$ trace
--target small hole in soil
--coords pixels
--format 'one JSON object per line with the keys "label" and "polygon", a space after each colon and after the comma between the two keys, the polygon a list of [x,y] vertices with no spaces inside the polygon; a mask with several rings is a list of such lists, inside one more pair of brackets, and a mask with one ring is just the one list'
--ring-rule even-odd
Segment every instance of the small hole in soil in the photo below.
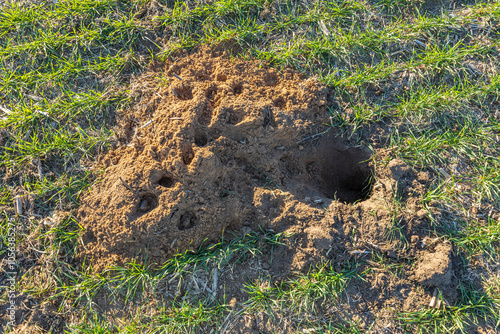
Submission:
{"label": "small hole in soil", "polygon": [[182,148],[181,155],[183,162],[187,165],[189,165],[192,161],[194,157],[194,152],[192,147],[191,144],[185,143]]}
{"label": "small hole in soil", "polygon": [[208,142],[208,140],[207,136],[204,131],[203,131],[199,129],[195,129],[195,134],[194,141],[195,145],[201,147],[205,146]]}
{"label": "small hole in soil", "polygon": [[217,94],[217,87],[209,87],[205,93],[206,97],[210,100],[213,100]]}
{"label": "small hole in soil", "polygon": [[146,193],[146,194],[141,195],[138,202],[138,212],[142,214],[150,211],[156,207],[158,206],[158,200],[156,195],[150,193]]}
{"label": "small hole in soil", "polygon": [[333,150],[326,152],[324,158],[314,163],[315,167],[309,165],[308,168],[318,168],[319,183],[323,194],[327,197],[333,199],[337,199],[343,202],[352,203],[357,201],[366,199],[370,194],[371,190],[371,179],[373,172],[367,161],[370,157],[370,153],[366,150],[358,148],[348,148],[340,150]]}
{"label": "small hole in soil", "polygon": [[186,213],[182,215],[181,215],[178,227],[179,230],[186,230],[194,227],[197,223],[197,218],[195,214],[191,213]]}
{"label": "small hole in soil", "polygon": [[[325,135],[319,139],[317,143],[307,145],[307,149],[303,149],[305,153],[302,167],[294,171],[294,164],[287,165],[293,175],[302,171],[306,172],[303,176],[303,180],[309,183],[312,181],[312,185],[325,197],[343,202],[352,203],[364,200],[368,198],[371,192],[371,185],[373,170],[369,163],[372,152],[368,149],[360,146],[350,147],[343,144],[342,139],[332,135]],[[311,150],[308,155],[307,150]]]}
{"label": "small hole in soil", "polygon": [[242,93],[243,88],[242,84],[238,84],[234,86],[233,91],[235,95],[238,95]]}
{"label": "small hole in soil", "polygon": [[285,107],[285,102],[284,98],[280,96],[280,97],[276,98],[278,99],[273,100],[273,102],[274,106],[278,108],[283,109],[284,105]]}
{"label": "small hole in soil", "polygon": [[183,86],[172,89],[174,93],[179,99],[184,100],[189,100],[193,98],[192,90],[191,86]]}
{"label": "small hole in soil", "polygon": [[204,73],[204,74],[199,75],[198,78],[199,81],[204,81],[209,80],[211,79],[209,75]]}
{"label": "small hole in soil", "polygon": [[175,183],[173,179],[171,177],[164,175],[158,182],[159,185],[166,188],[171,188],[174,184]]}
{"label": "small hole in soil", "polygon": [[210,124],[212,117],[212,110],[214,109],[208,106],[207,108],[204,108],[198,118],[198,122],[202,125],[206,125],[205,126]]}

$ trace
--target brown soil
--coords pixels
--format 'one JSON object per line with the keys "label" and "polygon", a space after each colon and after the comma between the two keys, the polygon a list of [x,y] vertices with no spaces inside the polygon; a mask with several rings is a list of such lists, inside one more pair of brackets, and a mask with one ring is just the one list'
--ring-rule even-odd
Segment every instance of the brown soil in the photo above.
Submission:
{"label": "brown soil", "polygon": [[[219,240],[225,231],[256,230],[260,227],[293,233],[286,247],[280,247],[262,269],[277,277],[283,277],[293,270],[307,270],[313,262],[329,259],[340,268],[354,258],[370,259],[365,254],[380,254],[401,265],[401,273],[391,275],[384,269],[369,271],[366,282],[351,284],[349,293],[360,296],[358,302],[351,302],[348,307],[361,314],[363,308],[400,307],[406,309],[421,307],[436,286],[445,291],[447,301],[452,304],[456,297],[456,281],[451,246],[426,237],[423,231],[426,223],[425,213],[419,205],[421,194],[425,191],[429,178],[425,172],[416,173],[398,159],[375,165],[371,162],[372,151],[359,144],[360,139],[371,141],[377,130],[357,140],[344,138],[326,125],[331,122],[327,106],[332,104],[328,89],[292,70],[277,71],[255,62],[231,60],[225,52],[204,48],[163,64],[157,64],[147,73],[133,80],[133,98],[139,100],[132,109],[123,114],[117,136],[121,144],[101,159],[107,167],[102,179],[85,197],[78,215],[85,229],[83,256],[89,258],[97,271],[108,265],[123,263],[136,258],[149,264],[160,264],[176,253]],[[242,298],[241,279],[251,277],[242,266],[242,273],[232,272],[230,277],[222,277],[228,298]],[[402,242],[387,235],[394,223],[400,227],[402,239],[409,240],[405,247],[395,247]],[[401,197],[406,206],[394,219],[393,196]],[[387,154],[381,149],[375,149],[380,161]],[[232,286],[231,280],[241,281]]]}

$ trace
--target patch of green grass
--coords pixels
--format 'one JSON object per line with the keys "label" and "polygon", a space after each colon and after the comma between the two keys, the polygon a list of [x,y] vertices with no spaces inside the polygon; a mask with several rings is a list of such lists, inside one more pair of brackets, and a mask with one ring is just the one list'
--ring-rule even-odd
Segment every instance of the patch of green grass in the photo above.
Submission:
{"label": "patch of green grass", "polygon": [[401,197],[400,190],[399,192],[397,188],[398,184],[396,182],[395,186],[394,195],[391,203],[387,203],[388,209],[389,214],[390,212],[391,220],[390,225],[388,225],[385,231],[385,235],[388,240],[395,242],[399,246],[403,247],[407,245],[408,241],[405,235],[403,223],[404,225],[404,221],[403,212],[406,209],[404,200]]}
{"label": "patch of green grass", "polygon": [[451,233],[450,239],[460,248],[464,250],[469,256],[480,255],[486,255],[491,261],[497,261],[500,249],[500,222],[487,216],[486,222],[471,221],[462,229],[455,233]]}
{"label": "patch of green grass", "polygon": [[205,268],[212,266],[219,268],[223,265],[228,264],[229,261],[242,261],[249,255],[254,256],[263,253],[259,246],[268,245],[270,248],[281,244],[281,240],[287,236],[282,233],[274,233],[261,231],[265,234],[261,235],[251,232],[241,238],[235,238],[226,242],[225,240],[200,249],[197,253],[186,251],[173,257],[172,259],[163,264],[159,270],[162,276],[170,274],[188,273],[194,271],[200,267]]}
{"label": "patch of green grass", "polygon": [[[157,301],[158,305],[148,311],[150,315],[146,315],[140,312],[131,316],[127,324],[118,327],[108,324],[96,303],[99,297],[104,295],[113,302],[134,303],[141,304],[148,300],[154,300],[155,294],[159,294],[164,283],[174,284],[180,292],[185,281],[192,279],[191,275],[198,270],[209,272],[215,268],[219,269],[243,261],[247,256],[254,257],[261,253],[264,247],[273,247],[280,244],[282,235],[269,233],[259,234],[252,232],[247,235],[218,243],[201,249],[197,252],[187,251],[176,256],[157,269],[150,268],[136,262],[132,262],[123,267],[108,268],[102,273],[93,272],[92,267],[86,266],[79,270],[66,265],[61,266],[54,276],[57,282],[55,293],[48,299],[57,300],[62,309],[68,302],[74,307],[85,305],[85,315],[91,321],[70,327],[71,331],[81,333],[119,328],[120,332],[155,332],[162,331],[184,333],[195,333],[207,326],[213,326],[220,323],[226,307],[223,299],[215,300],[210,297],[191,297],[175,298],[170,304]],[[49,233],[60,233],[58,229]],[[71,241],[57,239],[64,242]]]}
{"label": "patch of green grass", "polygon": [[[85,265],[79,270],[68,267],[66,272],[61,273],[57,296],[64,296],[72,299],[76,302],[85,299],[89,302],[103,288],[107,287],[113,297],[116,293],[124,292],[126,300],[133,299],[138,290],[143,292],[148,287],[152,288],[168,276],[180,279],[185,275],[189,275],[199,269],[209,271],[213,268],[218,268],[242,261],[248,256],[255,256],[262,253],[262,248],[266,246],[271,248],[282,243],[283,234],[273,234],[269,233],[261,234],[252,232],[247,235],[201,248],[198,252],[188,251],[175,256],[156,269],[152,269],[136,262],[132,262],[123,267],[110,267],[100,274],[94,273],[91,267]],[[48,232],[45,236],[52,233],[59,234],[62,228],[67,227],[63,225]],[[75,222],[70,218],[67,222]],[[66,240],[57,239],[61,241],[70,241]],[[65,237],[69,237],[68,232]]]}
{"label": "patch of green grass", "polygon": [[488,292],[484,291],[479,291],[472,286],[461,284],[459,289],[460,293],[460,301],[458,306],[454,306],[443,309],[436,309],[428,308],[419,312],[413,312],[401,313],[399,318],[400,324],[407,331],[418,333],[427,333],[432,332],[447,333],[466,332],[470,330],[471,326],[480,325],[492,329],[497,328],[500,323],[500,318],[499,314],[500,308],[500,300],[497,295],[492,296],[487,293],[492,289],[488,287]]}
{"label": "patch of green grass", "polygon": [[69,326],[68,333],[106,333],[118,331],[122,333],[198,333],[219,324],[223,319],[225,309],[224,305],[211,307],[207,306],[202,303],[197,304],[193,304],[186,302],[182,302],[177,305],[173,305],[169,307],[158,308],[155,313],[146,317],[142,313],[138,312],[129,316],[132,320],[127,324],[123,326],[119,326],[108,319],[101,320],[90,317],[80,325]]}
{"label": "patch of green grass", "polygon": [[289,316],[294,317],[299,315],[306,318],[319,312],[319,310],[335,303],[342,293],[347,285],[350,279],[357,276],[355,268],[349,268],[341,272],[337,272],[330,264],[327,263],[323,264],[319,264],[315,267],[311,268],[307,274],[298,275],[297,277],[283,282],[276,286],[267,278],[262,278],[254,282],[250,282],[246,284],[245,289],[249,295],[249,299],[246,303],[247,311],[252,313],[260,311],[265,312],[270,316],[280,318]]}
{"label": "patch of green grass", "polygon": [[375,266],[382,269],[387,272],[395,276],[403,277],[404,273],[403,268],[405,264],[404,262],[391,261],[389,258],[380,253],[376,252],[371,252],[371,260],[368,262],[370,265],[366,271],[373,271],[372,267]]}

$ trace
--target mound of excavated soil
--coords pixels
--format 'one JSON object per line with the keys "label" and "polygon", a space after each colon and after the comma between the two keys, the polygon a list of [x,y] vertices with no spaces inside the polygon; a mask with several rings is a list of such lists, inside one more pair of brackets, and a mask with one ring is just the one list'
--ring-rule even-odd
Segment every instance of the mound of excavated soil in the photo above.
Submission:
{"label": "mound of excavated soil", "polygon": [[225,229],[239,230],[244,224],[256,229],[259,225],[279,230],[300,220],[309,219],[321,211],[318,203],[328,203],[334,198],[351,203],[367,196],[371,171],[366,161],[371,156],[366,149],[348,147],[337,137],[326,134],[318,137],[313,146],[308,137],[326,129],[323,123],[328,123],[327,90],[312,79],[304,80],[292,70],[279,75],[274,69],[263,69],[255,62],[231,62],[227,56],[214,57],[209,51],[189,56],[144,78],[155,90],[149,101],[144,101],[145,107],[129,115],[128,144],[110,153],[105,159],[108,168],[103,180],[94,187],[80,213],[86,228],[87,250],[98,263],[108,264],[134,258],[140,253],[142,258],[148,256],[149,261],[159,263],[174,253],[198,246],[206,239],[212,241],[220,238]]}
{"label": "mound of excavated soil", "polygon": [[[306,268],[311,261],[326,258],[340,264],[354,256],[376,252],[384,253],[395,260],[422,258],[415,269],[409,265],[405,268],[408,276],[428,289],[438,286],[448,289],[452,284],[451,250],[441,245],[427,251],[420,241],[425,235],[415,232],[425,220],[419,202],[419,195],[425,190],[428,179],[426,173],[414,174],[402,161],[394,160],[385,166],[379,165],[375,168],[369,163],[371,151],[342,138],[326,125],[330,122],[328,90],[313,79],[305,79],[292,69],[279,73],[256,62],[232,60],[224,53],[204,48],[173,61],[156,65],[140,77],[132,80],[132,98],[137,100],[132,109],[121,115],[121,126],[117,133],[121,145],[102,159],[107,168],[103,177],[84,198],[84,204],[77,215],[85,229],[83,256],[89,258],[97,271],[110,264],[122,264],[135,258],[159,265],[177,252],[199,247],[204,242],[219,241],[224,232],[266,228],[294,233],[287,250],[279,250],[269,271],[283,275],[292,270]],[[375,273],[366,288],[378,303],[382,295],[410,304],[408,297],[419,294],[407,279],[389,276],[382,278]],[[409,243],[400,251],[393,250],[394,238],[389,238],[395,224],[400,224],[399,233]],[[395,217],[391,202],[396,190],[408,206]],[[388,293],[387,289],[397,290],[400,295]],[[440,261],[431,261],[437,253]]]}

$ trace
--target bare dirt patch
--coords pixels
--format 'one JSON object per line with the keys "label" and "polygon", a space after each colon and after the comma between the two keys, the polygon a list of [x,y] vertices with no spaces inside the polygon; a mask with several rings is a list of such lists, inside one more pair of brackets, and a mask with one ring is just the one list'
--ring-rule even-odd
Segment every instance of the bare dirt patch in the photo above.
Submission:
{"label": "bare dirt patch", "polygon": [[[85,197],[78,214],[85,231],[82,257],[90,259],[96,270],[135,259],[153,264],[160,264],[176,253],[218,240],[227,231],[238,232],[263,228],[289,232],[294,234],[261,269],[277,278],[286,276],[293,270],[307,270],[312,263],[326,259],[337,265],[340,271],[348,261],[370,254],[380,254],[399,264],[400,273],[391,275],[384,269],[369,271],[366,282],[350,285],[350,293],[360,295],[359,302],[350,303],[348,308],[361,315],[364,309],[380,309],[389,307],[416,308],[437,287],[451,291],[447,296],[450,303],[457,297],[451,247],[438,240],[425,244],[425,215],[419,203],[429,179],[427,173],[416,173],[400,160],[374,165],[371,158],[374,152],[353,139],[344,138],[332,127],[327,106],[332,103],[328,89],[312,78],[307,79],[291,69],[280,73],[257,62],[231,60],[225,52],[214,49],[202,48],[164,64],[156,64],[146,73],[132,81],[132,97],[138,100],[133,109],[123,113],[117,135],[120,145],[101,159],[107,168],[102,178]],[[241,279],[256,276],[243,267],[222,278],[228,298],[242,299]],[[406,207],[395,215],[392,200],[395,196],[403,197]],[[404,247],[395,247],[401,243],[400,238],[407,241]],[[375,155],[384,156],[383,150],[375,150]],[[396,226],[397,238],[390,236]]]}

